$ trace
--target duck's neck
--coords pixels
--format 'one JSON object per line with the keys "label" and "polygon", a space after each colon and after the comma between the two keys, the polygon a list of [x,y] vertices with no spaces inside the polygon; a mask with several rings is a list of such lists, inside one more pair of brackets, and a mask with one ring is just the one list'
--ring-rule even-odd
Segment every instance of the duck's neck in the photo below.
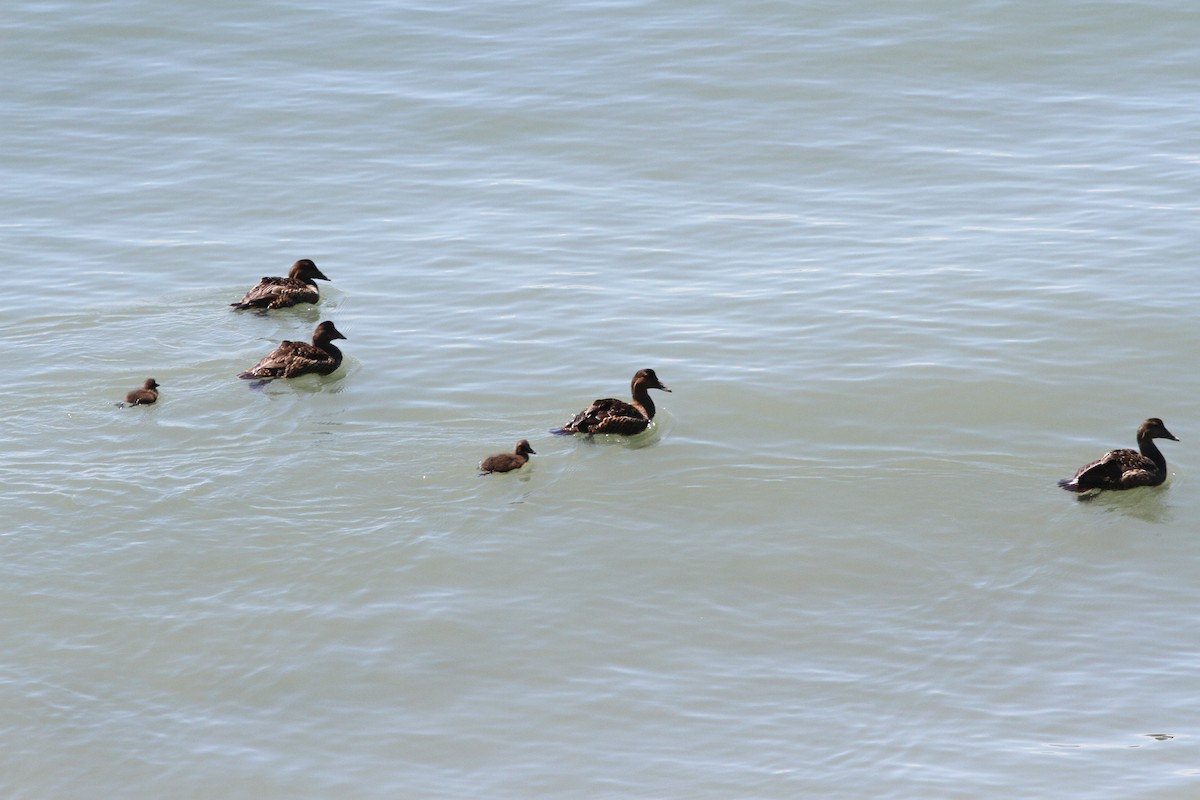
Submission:
{"label": "duck's neck", "polygon": [[639,383],[632,386],[633,405],[641,410],[647,420],[653,419],[656,411],[654,403],[650,396],[648,388],[644,385]]}
{"label": "duck's neck", "polygon": [[332,359],[339,362],[342,357],[342,353],[339,348],[334,345],[331,340],[316,339],[313,343],[315,347],[329,354]]}
{"label": "duck's neck", "polygon": [[1166,473],[1166,459],[1154,442],[1153,438],[1149,436],[1138,436],[1138,444],[1140,452],[1155,463],[1160,472]]}

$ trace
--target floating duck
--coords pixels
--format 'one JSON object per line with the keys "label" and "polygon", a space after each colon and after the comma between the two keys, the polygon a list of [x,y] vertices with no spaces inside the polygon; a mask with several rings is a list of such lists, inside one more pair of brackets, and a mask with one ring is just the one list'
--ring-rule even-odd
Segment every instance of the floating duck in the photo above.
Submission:
{"label": "floating duck", "polygon": [[1179,441],[1167,429],[1160,418],[1148,418],[1137,429],[1137,441],[1140,452],[1130,449],[1117,449],[1110,451],[1099,459],[1080,468],[1072,478],[1058,481],[1060,487],[1070,492],[1083,493],[1104,489],[1115,490],[1129,489],[1140,486],[1156,486],[1162,484],[1167,476],[1167,466],[1165,458],[1152,440],[1159,438]]}
{"label": "floating duck", "polygon": [[153,404],[157,401],[159,384],[153,378],[149,378],[144,382],[143,387],[129,391],[125,396],[124,404],[132,406]]}
{"label": "floating duck", "polygon": [[236,309],[260,308],[265,309],[285,308],[301,303],[318,303],[319,293],[315,280],[329,280],[310,259],[302,259],[295,262],[291,268],[287,277],[263,277],[258,284],[247,292],[240,302],[229,304]]}
{"label": "floating duck", "polygon": [[560,428],[552,429],[551,433],[562,435],[578,433],[635,435],[646,430],[655,414],[655,406],[647,390],[656,389],[671,392],[670,388],[660,382],[653,369],[643,369],[634,374],[631,384],[632,403],[613,398],[598,399]]}
{"label": "floating duck", "polygon": [[492,455],[484,459],[478,466],[482,473],[507,472],[521,468],[529,461],[529,455],[536,454],[527,440],[523,439],[517,443],[514,452]]}
{"label": "floating duck", "polygon": [[285,340],[274,350],[249,369],[239,374],[238,378],[265,381],[280,378],[291,378],[311,373],[326,375],[335,371],[342,363],[343,353],[331,342],[336,339],[345,339],[331,321],[323,321],[314,330],[311,343]]}

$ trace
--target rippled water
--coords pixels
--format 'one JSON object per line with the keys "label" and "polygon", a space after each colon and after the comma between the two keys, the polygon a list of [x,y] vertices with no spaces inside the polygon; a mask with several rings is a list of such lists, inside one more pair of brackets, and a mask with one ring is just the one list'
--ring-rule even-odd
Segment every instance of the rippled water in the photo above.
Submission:
{"label": "rippled water", "polygon": [[[0,189],[8,376],[0,390],[5,512],[0,564],[5,654],[0,660],[0,784],[6,797],[763,797],[1193,797],[1197,791],[1197,500],[1193,498],[1196,378],[1200,12],[1177,4],[927,2],[898,6],[714,2],[153,4],[117,0],[84,4],[19,2],[5,14]],[[1163,444],[1172,475],[1165,486],[1078,502],[1053,483],[1132,435],[1144,417],[1161,416],[1181,441]],[[654,431],[631,440],[581,441],[546,433],[597,396],[623,395],[638,368],[653,367],[667,385]],[[348,337],[341,371],[252,392],[234,376],[283,339],[305,339],[327,317]],[[258,316],[228,309],[252,283],[304,256],[330,276],[321,304]],[[526,437],[538,452],[521,473],[478,478],[473,465]],[[120,409],[113,404],[150,375],[163,385],[156,407]]]}

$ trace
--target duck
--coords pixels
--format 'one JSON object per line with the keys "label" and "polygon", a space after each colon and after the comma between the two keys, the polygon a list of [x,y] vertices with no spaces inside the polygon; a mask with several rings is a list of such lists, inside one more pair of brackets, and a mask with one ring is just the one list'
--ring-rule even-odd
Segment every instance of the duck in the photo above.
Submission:
{"label": "duck", "polygon": [[326,375],[335,371],[342,363],[343,353],[332,344],[333,340],[347,338],[337,330],[332,321],[322,321],[314,330],[311,343],[284,340],[269,354],[265,356],[249,369],[239,374],[239,378],[263,382],[278,378],[292,378],[311,373]]}
{"label": "duck", "polygon": [[315,280],[329,280],[317,267],[312,260],[305,258],[295,262],[290,269],[287,277],[263,277],[258,284],[247,292],[241,301],[229,304],[237,310],[254,308],[272,309],[289,307],[301,303],[318,303],[319,293]]}
{"label": "duck", "polygon": [[1139,450],[1117,449],[1110,451],[1099,459],[1080,468],[1072,478],[1059,480],[1058,485],[1065,490],[1081,494],[1102,490],[1121,490],[1144,486],[1156,486],[1162,484],[1167,476],[1166,459],[1155,444],[1153,439],[1165,439],[1179,441],[1165,426],[1161,418],[1148,418],[1139,426],[1136,436]]}
{"label": "duck", "polygon": [[158,398],[158,391],[159,385],[154,378],[148,378],[140,388],[129,391],[125,396],[124,405],[134,406],[139,405],[147,405],[154,404]]}
{"label": "duck", "polygon": [[552,429],[551,434],[568,435],[577,433],[635,435],[646,430],[655,414],[655,405],[649,394],[648,389],[656,389],[671,392],[669,388],[660,381],[653,369],[642,369],[634,374],[631,383],[632,404],[615,398],[598,399],[560,428]]}
{"label": "duck", "polygon": [[513,471],[522,467],[528,462],[530,455],[536,454],[527,439],[522,439],[516,445],[512,453],[502,453],[489,456],[482,461],[479,465],[482,474]]}

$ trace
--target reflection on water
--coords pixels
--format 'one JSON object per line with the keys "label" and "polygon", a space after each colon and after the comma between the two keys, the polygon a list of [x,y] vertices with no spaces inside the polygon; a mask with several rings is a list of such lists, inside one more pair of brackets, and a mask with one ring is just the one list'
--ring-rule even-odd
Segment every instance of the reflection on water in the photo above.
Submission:
{"label": "reflection on water", "polygon": [[1169,503],[1168,484],[1158,487],[1148,487],[1119,491],[1104,491],[1092,496],[1077,496],[1079,501],[1100,509],[1108,513],[1119,513],[1144,522],[1158,524],[1172,521],[1174,514]]}

